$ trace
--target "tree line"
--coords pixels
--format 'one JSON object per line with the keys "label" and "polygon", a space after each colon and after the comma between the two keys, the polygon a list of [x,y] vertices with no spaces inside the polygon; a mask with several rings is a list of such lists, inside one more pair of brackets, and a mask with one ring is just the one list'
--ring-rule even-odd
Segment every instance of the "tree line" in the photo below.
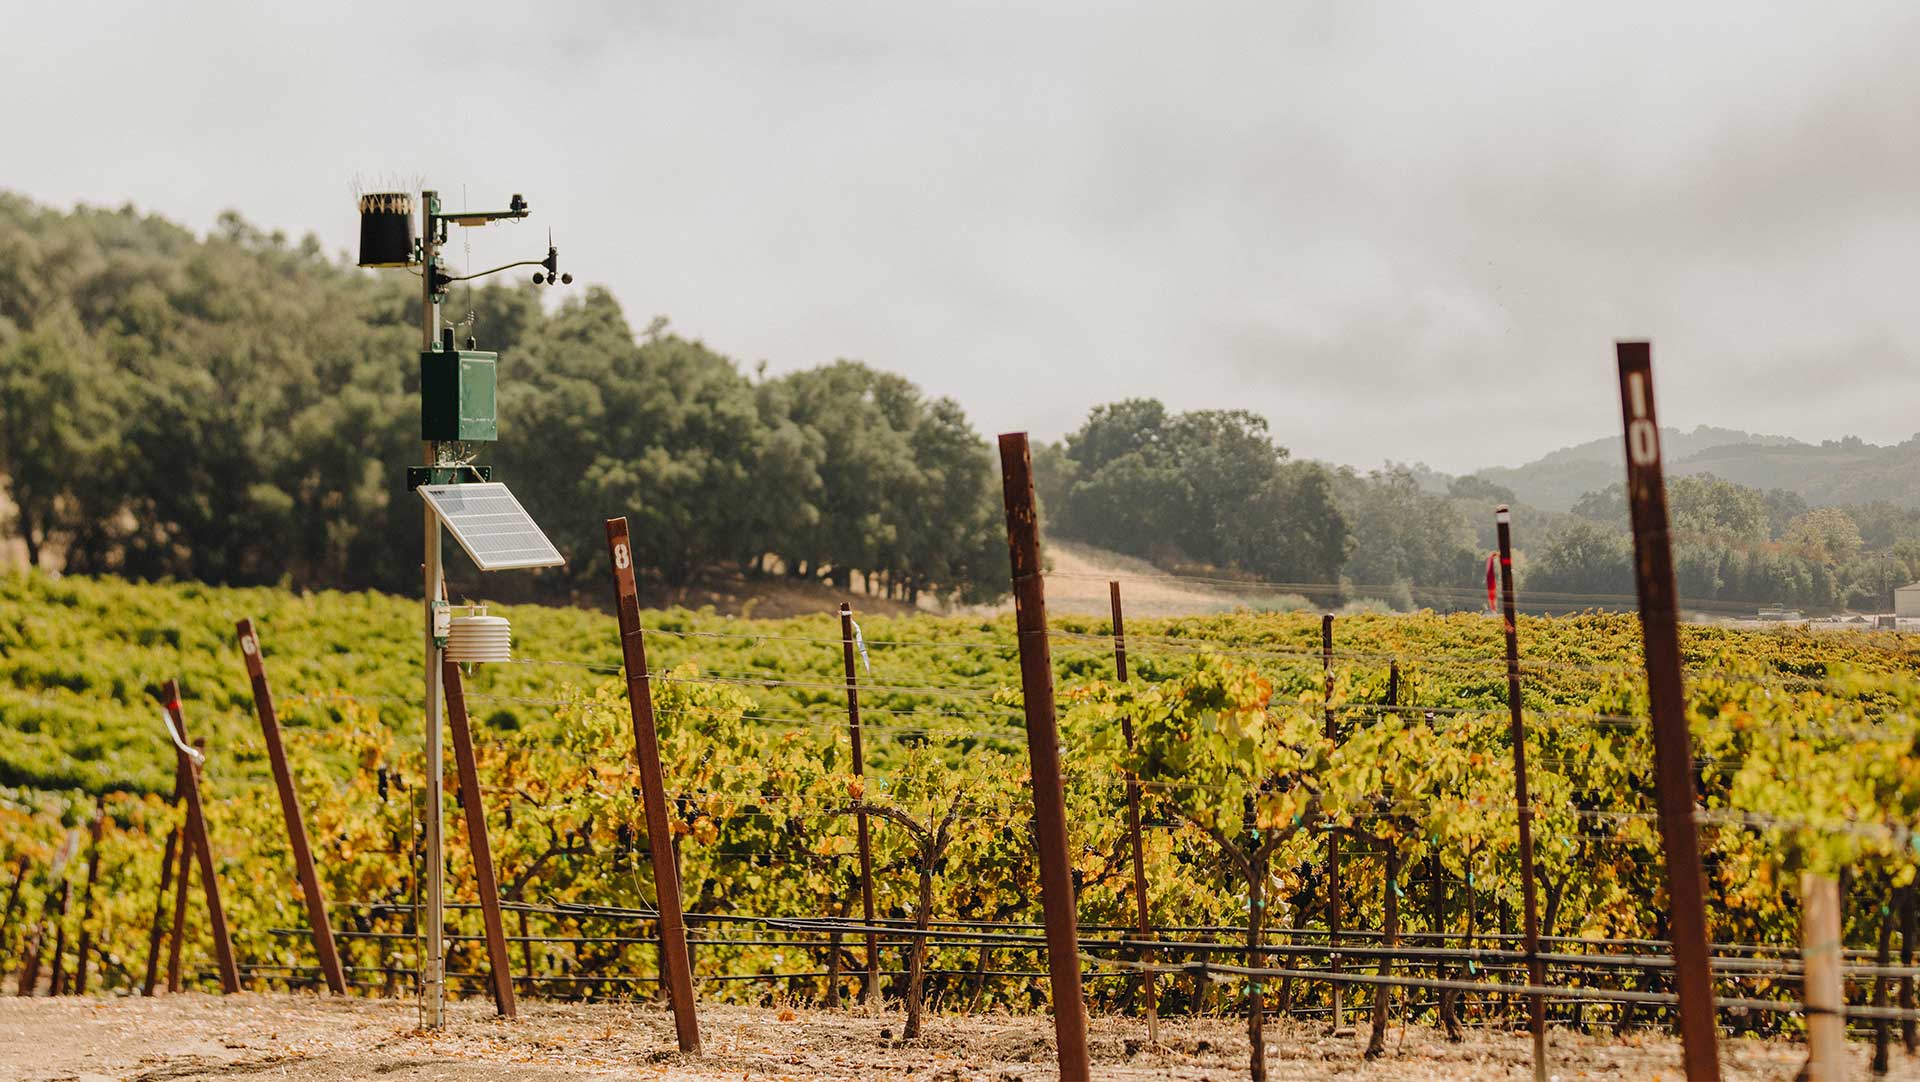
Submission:
{"label": "tree line", "polygon": [[[23,540],[31,563],[58,561],[67,571],[227,583],[407,590],[418,584],[422,507],[404,488],[404,466],[419,461],[417,281],[398,274],[377,275],[227,214],[207,238],[131,209],[57,211],[0,193],[0,468],[14,512],[6,528]],[[591,288],[549,310],[530,284],[456,291],[443,312],[484,349],[500,351],[500,442],[481,451],[570,560],[566,568],[544,573],[547,593],[595,589],[605,570],[604,517],[629,515],[638,565],[666,587],[682,587],[712,573],[783,574],[915,600],[924,593],[972,602],[1005,593],[1004,555],[993,552],[1000,505],[990,451],[958,405],[863,364],[844,361],[771,379],[655,321],[637,334],[611,295]]]}
{"label": "tree line", "polygon": [[[416,279],[370,272],[227,214],[207,237],[131,209],[58,211],[0,192],[0,469],[14,513],[0,529],[21,538],[32,563],[147,579],[409,591],[417,585],[422,508],[404,489],[404,467],[419,460]],[[481,449],[569,560],[531,580],[539,597],[597,597],[605,571],[603,518],[629,516],[638,568],[668,593],[720,576],[786,577],[917,600],[990,601],[1006,593],[997,475],[991,449],[953,400],[930,397],[905,378],[848,360],[772,377],[673,331],[661,317],[636,330],[611,294],[589,287],[553,307],[526,283],[455,291],[444,315],[500,357],[500,442]],[[1035,444],[1035,473],[1048,536],[1081,540],[1178,570],[1227,574],[1293,588],[1317,601],[1361,596],[1397,607],[1472,608],[1497,502],[1519,503],[1497,482],[1391,463],[1369,472],[1295,459],[1258,415],[1242,410],[1173,411],[1151,398],[1101,404],[1059,442]],[[1886,610],[1895,587],[1920,577],[1920,513],[1885,504],[1812,508],[1799,496],[1696,475],[1670,482],[1679,584],[1684,600]],[[1515,507],[1521,590],[1575,595],[1633,593],[1624,502],[1619,485],[1586,494],[1569,514]]]}

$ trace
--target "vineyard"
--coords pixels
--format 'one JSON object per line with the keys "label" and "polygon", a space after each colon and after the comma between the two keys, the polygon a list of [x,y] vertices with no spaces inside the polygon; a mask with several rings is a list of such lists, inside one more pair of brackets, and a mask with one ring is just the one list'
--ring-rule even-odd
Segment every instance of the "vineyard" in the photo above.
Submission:
{"label": "vineyard", "polygon": [[[1056,616],[1049,630],[1085,994],[1094,1015],[1263,1016],[1353,1028],[1370,1055],[1393,1055],[1387,1027],[1417,1021],[1453,1034],[1526,1025],[1527,959],[1518,944],[1523,895],[1502,623],[1483,615],[1245,614],[1129,621],[1123,681],[1110,620]],[[387,597],[52,579],[35,574],[0,579],[0,767],[5,779],[0,967],[64,991],[139,990],[158,926],[175,911],[173,761],[155,694],[176,676],[190,733],[205,740],[206,821],[241,977],[253,989],[323,987],[233,625],[254,620],[339,945],[354,989],[371,997],[415,994],[421,832],[416,604]],[[674,610],[645,614],[650,681],[698,994],[702,1003],[847,1005],[870,992],[906,1009],[909,1038],[963,1015],[1047,1008],[1046,962],[1017,644],[1012,619],[863,619],[856,667],[865,774],[853,772],[844,642],[837,614],[760,622]],[[1792,1037],[1802,1031],[1799,876],[1808,871],[1839,878],[1850,1015],[1885,1048],[1894,999],[1909,1009],[1920,755],[1912,649],[1893,633],[1807,634],[1685,627],[1682,642],[1720,1025],[1737,1034]],[[603,614],[530,607],[512,610],[519,657],[463,678],[517,993],[560,1000],[649,1000],[661,994],[659,944],[618,630]],[[1518,622],[1546,1010],[1553,1026],[1598,1034],[1672,1022],[1672,967],[1638,618],[1593,614]],[[449,975],[459,993],[484,998],[490,988],[474,862],[451,846]],[[179,983],[217,989],[209,924],[197,902],[186,907]],[[875,922],[863,920],[855,822],[870,821]],[[1147,928],[1136,910],[1128,796],[1136,778]]]}

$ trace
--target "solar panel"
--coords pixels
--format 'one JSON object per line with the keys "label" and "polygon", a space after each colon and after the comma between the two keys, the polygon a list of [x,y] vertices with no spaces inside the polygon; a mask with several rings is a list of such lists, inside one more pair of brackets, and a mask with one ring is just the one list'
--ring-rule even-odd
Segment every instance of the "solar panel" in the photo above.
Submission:
{"label": "solar panel", "polygon": [[565,563],[563,558],[506,487],[500,483],[424,485],[418,490],[481,571],[555,566]]}

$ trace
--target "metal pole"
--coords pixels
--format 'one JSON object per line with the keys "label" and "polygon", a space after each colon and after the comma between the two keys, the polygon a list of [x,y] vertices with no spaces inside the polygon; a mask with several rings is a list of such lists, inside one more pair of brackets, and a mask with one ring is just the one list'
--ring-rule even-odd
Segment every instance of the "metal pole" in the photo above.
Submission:
{"label": "metal pole", "polygon": [[30,865],[30,859],[22,853],[15,861],[15,872],[5,908],[0,913],[0,975],[7,971],[7,957],[9,953],[10,936],[21,895],[21,891]]}
{"label": "metal pole", "polygon": [[[166,931],[162,922],[167,917],[166,898],[173,879],[176,850],[181,836],[180,827],[176,823],[169,831],[164,849],[161,873],[149,935],[148,954],[141,989],[142,996],[151,997],[154,993],[158,975],[159,948]],[[174,803],[178,803],[178,787]]]}
{"label": "metal pole", "polygon": [[236,628],[281,805],[289,842],[310,923],[319,966],[332,993],[345,996],[347,989],[328,914],[325,898],[317,875],[297,793],[290,774],[271,690],[264,669],[261,644],[251,619],[241,619]]}
{"label": "metal pole", "polygon": [[59,903],[54,917],[55,941],[53,950],[49,992],[49,996],[61,996],[67,993],[67,977],[65,969],[65,960],[67,933],[67,918],[70,904],[72,884],[70,880],[63,877],[60,882]]}
{"label": "metal pole", "polygon": [[1649,342],[1617,342],[1616,346],[1627,462],[1627,493],[1634,534],[1636,584],[1640,608],[1656,762],[1656,787],[1667,880],[1685,1075],[1691,1082],[1719,1082],[1720,1074],[1704,897],[1704,877],[1694,816],[1695,800],[1677,633],[1677,596],[1669,537],[1663,470],[1650,367]]}
{"label": "metal pole", "polygon": [[75,964],[74,995],[86,995],[89,970],[89,959],[93,945],[91,922],[93,911],[93,894],[98,882],[101,846],[106,815],[104,795],[98,798],[96,814],[90,828],[90,846],[87,873],[83,890]]}
{"label": "metal pole", "polygon": [[1090,1077],[1086,1014],[1078,953],[1076,905],[1068,843],[1038,526],[1027,434],[1011,433],[999,436],[1005,512],[1035,810],[1048,961],[1061,1082],[1087,1082]]}
{"label": "metal pole", "polygon": [[[198,862],[223,992],[231,995],[242,990],[212,858],[197,765],[183,750],[176,749],[178,765],[184,772],[187,809],[186,838]],[[169,680],[165,687],[166,708],[183,740],[186,734],[177,680]]]}
{"label": "metal pole", "polygon": [[[1510,723],[1524,907],[1523,943],[1530,984],[1538,988],[1545,985],[1545,968],[1538,955],[1537,889],[1531,824],[1533,819],[1528,783],[1517,636],[1517,605],[1515,595],[1510,541],[1511,511],[1504,503],[1495,510],[1501,580]],[[1528,995],[1530,1028],[1533,1046],[1533,1075],[1535,1082],[1547,1082],[1544,997],[1537,993]]]}
{"label": "metal pole", "polygon": [[[436,1029],[443,1024],[445,995],[444,882],[444,755],[441,730],[441,649],[434,643],[434,602],[442,596],[441,526],[435,512],[428,506],[424,511],[424,705],[426,770],[425,849],[427,895],[424,915],[426,946],[422,977],[425,1026]],[[422,191],[422,302],[421,351],[433,350],[438,318],[433,289],[437,243],[437,192]],[[430,468],[438,463],[438,444],[428,440],[424,445],[425,464]]]}
{"label": "metal pole", "polygon": [[648,843],[655,884],[662,957],[680,1051],[697,1054],[701,1049],[689,954],[682,914],[679,877],[672,843],[644,642],[640,623],[629,530],[625,517],[606,520],[610,560],[616,581],[616,603],[647,828]]}
{"label": "metal pole", "polygon": [[[863,911],[866,927],[866,973],[863,999],[871,1006],[880,1000],[880,965],[877,934],[875,928],[875,910],[871,863],[870,828],[863,795],[861,805],[856,811],[857,843]],[[859,708],[852,612],[849,604],[843,603],[839,606],[853,773],[864,778],[864,761],[862,731]]]}
{"label": "metal pole", "polygon": [[[1342,971],[1339,949],[1342,919],[1342,888],[1339,844],[1337,831],[1329,826],[1327,833],[1329,963],[1331,972],[1337,975]],[[1324,691],[1323,730],[1325,738],[1330,742],[1338,740],[1332,704],[1335,679],[1332,664],[1332,641],[1334,617],[1330,612],[1322,615],[1322,650]],[[1343,983],[1336,981],[1331,984],[1332,1030],[1337,1033],[1344,1022],[1343,999]]]}
{"label": "metal pole", "polygon": [[454,749],[461,798],[484,927],[491,981],[498,1014],[509,1019],[517,1017],[512,981],[511,962],[506,943],[494,867],[458,662],[444,661],[443,680],[450,734]]}
{"label": "metal pole", "polygon": [[[1140,786],[1137,776],[1130,771],[1128,775],[1128,828],[1130,837],[1134,894],[1136,902],[1138,929],[1142,939],[1151,938],[1149,903],[1144,867],[1140,806]],[[1123,683],[1128,681],[1127,659],[1120,583],[1110,579],[1110,596],[1117,681]],[[1150,1044],[1159,1044],[1159,1033],[1154,973],[1143,967],[1140,976],[1140,987],[1144,1000]],[[1121,717],[1123,736],[1130,751],[1134,748],[1135,740],[1131,716],[1123,713]],[[1143,960],[1148,956],[1143,952],[1140,956]]]}
{"label": "metal pole", "polygon": [[182,960],[187,902],[193,862],[192,846],[186,831],[185,790],[185,768],[176,762],[176,790],[180,795],[180,820],[177,829],[180,841],[177,854],[178,861],[174,875],[175,893],[168,950],[167,991],[172,994],[182,991]]}

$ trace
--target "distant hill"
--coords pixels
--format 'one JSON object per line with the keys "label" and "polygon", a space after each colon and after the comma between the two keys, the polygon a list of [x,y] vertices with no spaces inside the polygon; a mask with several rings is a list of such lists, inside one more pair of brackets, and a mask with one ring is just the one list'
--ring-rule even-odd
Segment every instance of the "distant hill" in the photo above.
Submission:
{"label": "distant hill", "polygon": [[[1920,435],[1898,445],[1879,446],[1851,437],[1812,444],[1786,437],[1703,426],[1688,432],[1663,428],[1662,441],[1668,469],[1675,474],[1710,474],[1759,489],[1782,488],[1798,493],[1812,505],[1855,504],[1884,499],[1906,507],[1920,508]],[[1542,509],[1567,511],[1581,495],[1622,481],[1624,472],[1623,448],[1618,437],[1605,437],[1558,450],[1520,467],[1485,469],[1474,475],[1512,490],[1518,499]]]}

